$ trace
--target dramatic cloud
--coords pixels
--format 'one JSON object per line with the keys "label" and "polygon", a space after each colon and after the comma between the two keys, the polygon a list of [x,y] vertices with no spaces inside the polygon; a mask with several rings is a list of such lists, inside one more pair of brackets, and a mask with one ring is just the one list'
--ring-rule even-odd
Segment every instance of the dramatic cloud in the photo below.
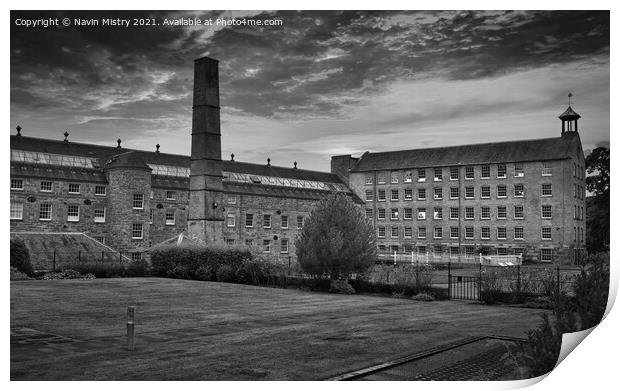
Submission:
{"label": "dramatic cloud", "polygon": [[268,153],[276,164],[288,165],[295,158],[308,168],[328,169],[328,155],[336,154],[548,136],[558,135],[558,114],[565,109],[567,92],[575,93],[575,109],[583,115],[582,138],[588,149],[609,139],[609,12],[566,11],[516,12],[393,12],[324,11],[298,12],[12,12],[11,21],[21,18],[149,18],[162,19],[236,17],[256,20],[281,19],[283,26],[98,27],[94,26],[38,28],[11,27],[11,121],[24,127],[24,134],[55,138],[68,129],[72,139],[110,144],[119,136],[127,147],[150,149],[159,142],[165,151],[189,154],[191,120],[192,60],[205,54],[220,60],[223,145],[225,153],[235,152],[240,160],[264,161]]}

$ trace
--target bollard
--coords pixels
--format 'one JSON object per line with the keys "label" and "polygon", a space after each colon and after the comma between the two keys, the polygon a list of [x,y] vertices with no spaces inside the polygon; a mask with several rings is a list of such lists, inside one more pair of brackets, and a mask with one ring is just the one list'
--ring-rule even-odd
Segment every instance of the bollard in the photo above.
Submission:
{"label": "bollard", "polygon": [[127,309],[127,348],[130,352],[134,350],[134,324],[135,306],[128,306]]}

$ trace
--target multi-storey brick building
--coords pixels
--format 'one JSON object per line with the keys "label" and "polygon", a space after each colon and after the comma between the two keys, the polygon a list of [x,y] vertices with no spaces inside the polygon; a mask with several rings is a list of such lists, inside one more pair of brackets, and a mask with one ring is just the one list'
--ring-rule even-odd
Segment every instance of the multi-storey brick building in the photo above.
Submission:
{"label": "multi-storey brick building", "polygon": [[472,259],[480,252],[499,255],[522,254],[528,260],[570,262],[581,256],[585,248],[585,161],[577,126],[580,116],[570,107],[559,117],[563,123],[560,137],[543,139],[363,154],[359,159],[348,155],[332,157],[332,170],[348,181],[349,185],[365,202],[366,214],[375,226],[380,251],[430,254],[461,260]]}
{"label": "multi-storey brick building", "polygon": [[570,107],[562,116],[562,137],[547,139],[364,154],[358,159],[349,155],[332,157],[331,173],[289,168],[257,164],[221,160],[218,64],[213,58],[196,59],[195,72],[191,156],[161,153],[159,145],[151,152],[123,148],[119,139],[116,148],[70,141],[66,132],[64,141],[21,136],[21,128],[11,139],[11,232],[83,232],[137,260],[147,248],[184,232],[199,242],[218,242],[253,246],[273,257],[294,257],[294,238],[316,201],[333,192],[344,192],[365,208],[376,229],[380,251],[433,253],[464,260],[483,250],[498,254],[524,253],[527,258],[540,261],[573,260],[585,247],[585,164],[577,127],[579,116]]}

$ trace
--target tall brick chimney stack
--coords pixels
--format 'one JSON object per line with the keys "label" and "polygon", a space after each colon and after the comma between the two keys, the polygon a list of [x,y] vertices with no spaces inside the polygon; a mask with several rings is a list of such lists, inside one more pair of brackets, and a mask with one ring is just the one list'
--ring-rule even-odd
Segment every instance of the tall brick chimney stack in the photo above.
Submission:
{"label": "tall brick chimney stack", "polygon": [[220,121],[218,61],[207,57],[195,59],[192,131],[190,178],[190,191],[188,225],[188,233],[193,239],[205,243],[223,242],[223,229],[224,215],[221,161],[221,144]]}

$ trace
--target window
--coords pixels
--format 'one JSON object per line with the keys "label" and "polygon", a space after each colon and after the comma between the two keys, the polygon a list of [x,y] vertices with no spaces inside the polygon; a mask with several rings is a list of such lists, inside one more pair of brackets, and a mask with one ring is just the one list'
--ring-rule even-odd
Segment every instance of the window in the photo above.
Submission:
{"label": "window", "polygon": [[378,251],[381,252],[385,252],[387,251],[387,247],[385,245],[381,244],[379,244],[378,247]]}
{"label": "window", "polygon": [[453,239],[458,239],[459,237],[459,227],[450,227],[450,238]]}
{"label": "window", "polygon": [[143,194],[133,194],[133,201],[132,205],[133,209],[143,209],[143,198],[144,198]]}
{"label": "window", "polygon": [[443,188],[434,188],[434,200],[441,200],[443,196],[442,189]]}
{"label": "window", "polygon": [[404,230],[404,237],[407,238],[411,238],[412,236],[412,227],[405,227]]}
{"label": "window", "polygon": [[517,162],[514,167],[514,177],[524,177],[524,169],[522,164],[518,164]]}
{"label": "window", "polygon": [[417,217],[418,220],[425,220],[426,218],[426,208],[418,208]]}
{"label": "window", "polygon": [[411,183],[412,181],[412,173],[411,171],[407,171],[405,172],[404,183]]}
{"label": "window", "polygon": [[413,196],[412,195],[412,189],[408,188],[409,189],[404,189],[404,200],[412,200]]}
{"label": "window", "polygon": [[231,238],[226,238],[225,240],[225,244],[228,246],[234,246],[235,240]]}
{"label": "window", "polygon": [[434,238],[437,239],[441,239],[442,237],[442,227],[434,227]]}
{"label": "window", "polygon": [[498,247],[497,250],[497,255],[498,255],[502,256],[507,255],[507,251],[508,249],[504,247]]}
{"label": "window", "polygon": [[490,186],[482,186],[481,189],[481,198],[490,198]]}
{"label": "window", "polygon": [[41,181],[40,184],[40,191],[43,192],[51,192],[52,190],[52,182],[50,181]]}
{"label": "window", "polygon": [[468,227],[465,227],[465,239],[474,239],[474,227],[470,226],[466,226]]}
{"label": "window", "polygon": [[386,182],[386,175],[384,174],[378,174],[377,181],[378,184],[385,184]]}
{"label": "window", "polygon": [[386,199],[386,191],[384,190],[378,190],[378,201],[385,201]]}
{"label": "window", "polygon": [[263,216],[263,228],[267,228],[267,229],[271,228],[271,215],[265,214]]}
{"label": "window", "polygon": [[542,184],[542,196],[552,196],[552,184],[548,183],[546,184]]}
{"label": "window", "polygon": [[391,215],[390,219],[393,220],[397,220],[398,218],[398,208],[391,208]]}
{"label": "window", "polygon": [[283,229],[287,229],[289,228],[288,221],[288,216],[283,215],[282,217],[281,215],[281,228]]}
{"label": "window", "polygon": [[474,219],[474,207],[465,207],[465,219],[472,220],[470,219]]}
{"label": "window", "polygon": [[497,185],[497,198],[506,198],[507,196],[507,186],[505,185]]}
{"label": "window", "polygon": [[253,239],[246,239],[245,242],[245,246],[250,247],[254,246]]}
{"label": "window", "polygon": [[542,209],[541,214],[543,219],[551,219],[552,217],[552,206],[550,205],[542,205]]}
{"label": "window", "polygon": [[380,238],[384,238],[385,236],[386,230],[385,232],[385,227],[381,226],[379,226],[378,229],[378,237]]}
{"label": "window", "polygon": [[524,185],[522,184],[515,184],[514,187],[514,197],[518,197],[519,198],[524,197]]}
{"label": "window", "polygon": [[437,220],[439,220],[443,219],[443,209],[440,207],[435,207],[434,209],[433,218]]}
{"label": "window", "polygon": [[450,207],[450,219],[451,219],[455,220],[459,218],[459,214],[460,212],[458,207]]}
{"label": "window", "polygon": [[42,203],[40,204],[40,208],[39,219],[42,220],[47,221],[51,220],[52,209],[52,205],[49,203]]}
{"label": "window", "polygon": [[392,189],[391,192],[391,201],[398,201],[399,199],[399,190],[395,189]]}
{"label": "window", "polygon": [[427,238],[426,237],[426,227],[418,227],[418,238],[423,239]]}
{"label": "window", "polygon": [[280,253],[281,253],[285,254],[289,252],[289,243],[288,239],[281,239],[280,248]]}
{"label": "window", "polygon": [[399,248],[399,246],[397,245],[391,245],[390,248],[390,252],[393,253],[394,253],[398,252]]}
{"label": "window", "polygon": [[154,192],[152,189],[150,192],[150,199],[154,199]]}
{"label": "window", "polygon": [[458,258],[459,254],[459,247],[453,246],[451,246],[450,249],[450,258]]}
{"label": "window", "polygon": [[573,184],[573,197],[576,198],[577,198],[577,192],[578,194],[577,186],[578,188],[577,184]]}
{"label": "window", "polygon": [[486,226],[488,227],[481,227],[481,239],[490,239],[490,227]]}
{"label": "window", "polygon": [[[237,203],[237,199],[236,196],[232,195],[229,195],[227,198],[227,203],[230,205],[235,205]],[[174,199],[173,197],[172,199]]]}
{"label": "window", "polygon": [[71,194],[79,194],[80,192],[80,184],[73,183],[69,183],[68,188],[68,193]]}
{"label": "window", "polygon": [[297,229],[302,229],[304,224],[304,217],[302,216],[297,216]]}
{"label": "window", "polygon": [[[166,191],[166,200],[175,200],[175,192],[173,191]],[[230,199],[229,197],[228,202],[230,205]]]}
{"label": "window", "polygon": [[542,227],[541,230],[541,238],[544,240],[551,240],[552,238],[552,228],[550,227]]}
{"label": "window", "polygon": [[383,208],[378,208],[378,219],[381,220],[385,219],[385,209]]}
{"label": "window", "polygon": [[465,254],[466,258],[473,258],[475,255],[475,251],[474,247],[470,246],[466,246],[465,249]]}
{"label": "window", "polygon": [[524,217],[524,211],[523,206],[519,205],[515,205],[517,206],[514,206],[514,218],[517,219],[523,219]]}
{"label": "window", "polygon": [[[175,225],[175,211],[173,210],[167,210],[165,214],[165,225]],[[232,226],[228,224],[231,223],[230,217],[232,216],[232,225],[234,228],[235,222],[235,216],[230,214],[227,217],[227,226]]]}
{"label": "window", "polygon": [[517,256],[523,256],[524,252],[524,249],[522,248],[514,248],[514,254]]}
{"label": "window", "polygon": [[469,167],[465,167],[465,178],[466,180],[470,180],[474,179],[474,167],[472,166],[467,166]]}
{"label": "window", "polygon": [[[106,208],[104,207],[97,207],[95,208],[94,209],[94,222],[97,223],[101,223],[105,222],[106,214]],[[151,214],[151,223],[152,221],[152,212]]]}
{"label": "window", "polygon": [[263,242],[263,253],[270,253],[270,240],[264,239]]}
{"label": "window", "polygon": [[391,227],[391,237],[394,238],[398,238],[398,227]]}
{"label": "window", "polygon": [[23,203],[11,201],[10,204],[10,220],[22,220],[23,218]]}
{"label": "window", "polygon": [[95,188],[95,195],[98,196],[105,196],[106,194],[106,186],[100,185],[96,185]]}
{"label": "window", "polygon": [[419,188],[418,191],[418,200],[426,200],[426,189],[422,188]]}
{"label": "window", "polygon": [[425,182],[426,180],[426,170],[424,169],[419,169],[417,170],[418,176],[418,182]]}
{"label": "window", "polygon": [[138,261],[142,260],[142,253],[140,252],[132,252],[131,255],[131,261]]}
{"label": "window", "polygon": [[413,209],[411,208],[404,208],[404,219],[407,220],[411,220],[413,217]]}
{"label": "window", "polygon": [[99,242],[103,244],[105,244],[105,237],[103,236],[94,236],[93,238]]}
{"label": "window", "polygon": [[366,209],[366,218],[369,219],[373,219],[373,210],[371,209]]}
{"label": "window", "polygon": [[506,219],[507,217],[507,207],[505,206],[498,206],[497,209],[497,219]]}
{"label": "window", "polygon": [[489,179],[490,177],[490,166],[488,165],[483,165],[481,168],[481,179]]}
{"label": "window", "polygon": [[457,187],[451,187],[450,190],[450,198],[453,199],[458,199],[459,197],[459,188]]}
{"label": "window", "polygon": [[365,193],[366,202],[367,201],[373,201],[373,191],[369,190],[368,189]]}
{"label": "window", "polygon": [[507,231],[506,227],[497,227],[497,239],[502,240],[507,239]]}
{"label": "window", "polygon": [[506,178],[507,169],[505,164],[499,164],[497,167],[497,178]]}
{"label": "window", "polygon": [[552,262],[553,260],[553,249],[544,248],[542,249],[541,250],[541,261],[544,262]]}
{"label": "window", "polygon": [[[235,227],[236,223],[236,216],[233,214],[227,214],[226,223],[227,221],[227,227]],[[168,214],[167,212],[166,223],[168,226]],[[174,217],[174,212],[172,215],[173,219]],[[173,222],[174,224],[174,219]]]}
{"label": "window", "polygon": [[155,209],[150,209],[149,220],[149,224],[153,224],[154,210]]}
{"label": "window", "polygon": [[486,220],[486,219],[490,219],[490,207],[486,206],[482,206],[484,207],[481,207],[481,219]]}
{"label": "window", "polygon": [[434,181],[442,181],[442,169],[440,168],[435,168],[434,171]]}
{"label": "window", "polygon": [[475,197],[474,188],[473,186],[469,186],[465,188],[465,198],[468,199],[472,199]]}
{"label": "window", "polygon": [[132,239],[142,239],[143,237],[143,225],[140,223],[133,223],[132,226]]}
{"label": "window", "polygon": [[544,176],[552,176],[552,169],[551,164],[547,162],[543,162],[542,164],[542,168],[541,175]]}
{"label": "window", "polygon": [[21,179],[11,179],[11,190],[23,190],[23,180]]}
{"label": "window", "polygon": [[458,180],[459,178],[459,168],[457,167],[451,167],[450,170],[450,180]]}
{"label": "window", "polygon": [[373,176],[371,175],[366,175],[365,183],[366,185],[370,185],[373,184]]}
{"label": "window", "polygon": [[395,184],[399,183],[399,176],[397,172],[392,172],[391,175],[391,181],[389,181],[393,184]]}
{"label": "window", "polygon": [[426,246],[417,246],[416,249],[417,253],[420,254],[426,254]]}
{"label": "window", "polygon": [[514,239],[517,240],[523,240],[524,238],[524,231],[523,227],[515,227],[514,230]]}

